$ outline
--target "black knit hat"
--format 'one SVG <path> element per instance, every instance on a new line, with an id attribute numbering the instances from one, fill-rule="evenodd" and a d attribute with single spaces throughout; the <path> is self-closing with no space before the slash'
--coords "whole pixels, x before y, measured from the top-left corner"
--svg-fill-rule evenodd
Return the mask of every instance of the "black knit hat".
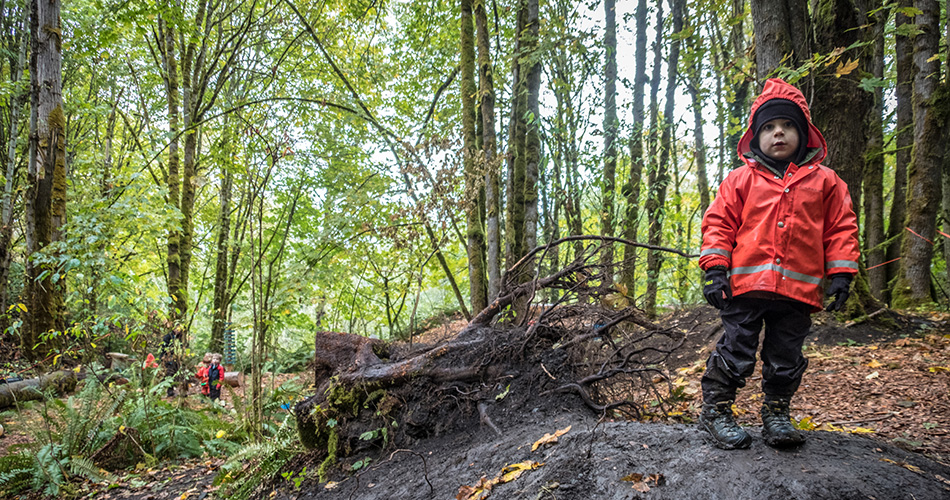
<path id="1" fill-rule="evenodd" d="M 764 157 L 768 158 L 759 148 L 759 133 L 764 125 L 773 119 L 784 118 L 793 122 L 797 129 L 799 137 L 799 146 L 792 156 L 779 165 L 772 165 L 784 170 L 790 160 L 798 165 L 804 159 L 807 150 L 808 134 L 808 122 L 801 108 L 790 100 L 779 98 L 773 98 L 761 105 L 756 111 L 753 117 L 752 126 L 753 135 L 750 145 L 751 150 L 761 158 Z"/>
<path id="2" fill-rule="evenodd" d="M 755 136 L 758 136 L 761 129 L 766 123 L 772 120 L 780 118 L 785 118 L 791 120 L 796 126 L 798 130 L 800 139 L 807 142 L 807 121 L 803 112 L 799 106 L 789 100 L 780 98 L 774 98 L 761 105 L 757 110 L 753 118 L 752 128 Z"/>

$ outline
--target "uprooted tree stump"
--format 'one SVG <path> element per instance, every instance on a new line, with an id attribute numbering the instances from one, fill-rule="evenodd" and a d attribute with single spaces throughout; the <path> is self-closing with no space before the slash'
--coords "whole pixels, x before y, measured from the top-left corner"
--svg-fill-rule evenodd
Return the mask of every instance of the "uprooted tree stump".
<path id="1" fill-rule="evenodd" d="M 653 323 L 642 311 L 634 307 L 623 286 L 612 285 L 618 267 L 600 263 L 600 252 L 612 239 L 586 237 L 599 243 L 588 247 L 574 261 L 542 278 L 531 278 L 551 264 L 544 259 L 550 249 L 578 237 L 562 239 L 535 250 L 507 273 L 507 285 L 497 300 L 479 314 L 453 339 L 436 345 L 388 343 L 339 332 L 316 333 L 315 374 L 316 394 L 296 404 L 295 413 L 301 443 L 319 453 L 326 452 L 318 474 L 324 478 L 330 466 L 347 457 L 409 446 L 417 440 L 482 425 L 502 434 L 493 417 L 496 411 L 531 411 L 529 405 L 569 392 L 598 416 L 636 418 L 650 412 L 663 413 L 672 389 L 664 363 L 683 338 L 682 333 Z M 548 304 L 534 304 L 540 295 Z"/>

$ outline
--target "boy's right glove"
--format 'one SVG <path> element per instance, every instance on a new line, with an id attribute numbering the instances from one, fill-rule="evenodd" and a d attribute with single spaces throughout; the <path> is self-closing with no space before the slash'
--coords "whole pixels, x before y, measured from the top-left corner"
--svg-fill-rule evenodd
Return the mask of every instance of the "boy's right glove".
<path id="1" fill-rule="evenodd" d="M 729 281 L 724 267 L 720 266 L 716 266 L 706 270 L 703 290 L 703 294 L 707 302 L 712 306 L 720 310 L 725 308 L 733 298 Z"/>
<path id="2" fill-rule="evenodd" d="M 826 307 L 825 311 L 841 311 L 850 294 L 850 285 L 854 275 L 846 273 L 838 273 L 830 276 L 831 282 L 826 291 L 826 295 L 835 297 L 833 301 Z"/>

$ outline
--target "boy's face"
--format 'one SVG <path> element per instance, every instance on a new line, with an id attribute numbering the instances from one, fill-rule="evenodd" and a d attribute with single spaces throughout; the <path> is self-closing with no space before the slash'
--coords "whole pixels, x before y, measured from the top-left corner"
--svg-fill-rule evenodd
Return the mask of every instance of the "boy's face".
<path id="1" fill-rule="evenodd" d="M 784 118 L 779 118 L 768 121 L 761 127 L 758 137 L 760 150 L 774 160 L 788 160 L 798 149 L 800 140 L 798 131 L 794 124 L 791 120 Z"/>

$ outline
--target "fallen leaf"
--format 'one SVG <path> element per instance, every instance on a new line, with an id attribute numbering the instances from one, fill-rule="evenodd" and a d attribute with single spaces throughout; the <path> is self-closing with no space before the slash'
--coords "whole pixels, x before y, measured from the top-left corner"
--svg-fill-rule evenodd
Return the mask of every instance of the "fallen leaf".
<path id="1" fill-rule="evenodd" d="M 879 368 L 884 365 L 877 360 L 875 359 L 866 365 L 869 367 L 873 369 Z"/>
<path id="2" fill-rule="evenodd" d="M 631 473 L 621 478 L 622 481 L 631 482 L 633 483 L 632 488 L 642 493 L 648 492 L 651 488 L 647 483 L 653 482 L 654 486 L 661 486 L 665 481 L 663 474 L 651 474 L 647 475 L 640 473 Z"/>
<path id="3" fill-rule="evenodd" d="M 552 434 L 548 433 L 538 440 L 532 445 L 531 452 L 536 451 L 539 446 L 546 444 L 553 444 L 557 443 L 559 437 L 567 433 L 571 428 L 571 426 L 566 427 L 566 428 L 559 430 Z"/>
<path id="4" fill-rule="evenodd" d="M 336 488 L 336 487 L 340 484 L 334 481 L 330 481 L 325 484 L 324 488 L 328 490 L 331 490 Z"/>
<path id="5" fill-rule="evenodd" d="M 480 478 L 479 483 L 475 486 L 464 485 L 459 488 L 459 492 L 456 497 L 456 500 L 482 500 L 488 497 L 493 487 L 499 484 L 503 484 L 513 481 L 525 472 L 542 466 L 545 464 L 528 460 L 524 462 L 508 465 L 503 468 L 499 476 L 489 480 L 484 475 Z"/>

